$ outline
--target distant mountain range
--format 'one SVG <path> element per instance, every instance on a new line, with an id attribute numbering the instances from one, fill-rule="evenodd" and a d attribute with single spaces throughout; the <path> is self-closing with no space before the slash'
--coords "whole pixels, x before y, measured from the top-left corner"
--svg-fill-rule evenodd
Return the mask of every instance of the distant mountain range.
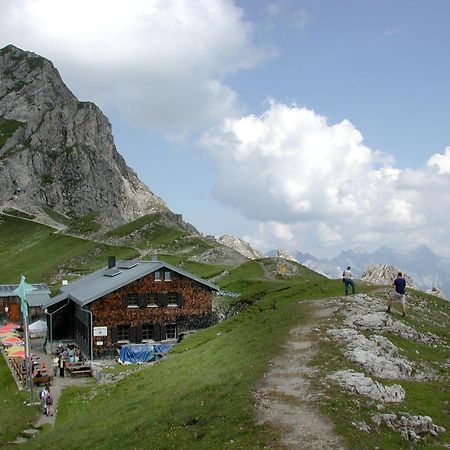
<path id="1" fill-rule="evenodd" d="M 419 289 L 426 290 L 434 288 L 439 288 L 444 292 L 447 298 L 450 298 L 450 260 L 441 258 L 424 244 L 409 251 L 401 251 L 384 246 L 380 247 L 372 253 L 362 250 L 347 250 L 343 251 L 336 257 L 329 259 L 319 259 L 308 253 L 297 252 L 295 255 L 298 261 L 309 268 L 330 278 L 339 278 L 346 267 L 350 266 L 356 277 L 360 277 L 365 268 L 371 264 L 389 264 L 406 274 L 413 279 L 414 283 Z"/>

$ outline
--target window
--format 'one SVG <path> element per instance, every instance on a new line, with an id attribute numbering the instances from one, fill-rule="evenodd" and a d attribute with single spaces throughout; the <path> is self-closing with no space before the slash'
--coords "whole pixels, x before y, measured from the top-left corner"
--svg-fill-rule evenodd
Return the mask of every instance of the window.
<path id="1" fill-rule="evenodd" d="M 151 307 L 158 306 L 157 303 L 157 294 L 155 293 L 147 293 L 147 307 Z"/>
<path id="2" fill-rule="evenodd" d="M 178 293 L 168 293 L 167 296 L 167 301 L 168 305 L 173 306 L 178 306 Z"/>
<path id="3" fill-rule="evenodd" d="M 142 327 L 142 340 L 153 340 L 154 338 L 154 328 L 153 324 L 144 324 Z"/>
<path id="4" fill-rule="evenodd" d="M 139 295 L 136 293 L 130 293 L 132 294 L 128 294 L 128 307 L 139 307 Z"/>
<path id="5" fill-rule="evenodd" d="M 177 335 L 177 325 L 175 324 L 167 324 L 166 327 L 166 339 L 176 339 Z"/>
<path id="6" fill-rule="evenodd" d="M 155 271 L 154 273 L 154 277 L 155 281 L 161 281 L 161 272 L 159 271 Z"/>
<path id="7" fill-rule="evenodd" d="M 118 341 L 129 341 L 130 339 L 130 326 L 128 325 L 118 325 L 117 329 L 117 333 Z"/>
<path id="8" fill-rule="evenodd" d="M 170 271 L 165 271 L 164 276 L 164 281 L 171 281 L 172 279 L 172 272 Z"/>

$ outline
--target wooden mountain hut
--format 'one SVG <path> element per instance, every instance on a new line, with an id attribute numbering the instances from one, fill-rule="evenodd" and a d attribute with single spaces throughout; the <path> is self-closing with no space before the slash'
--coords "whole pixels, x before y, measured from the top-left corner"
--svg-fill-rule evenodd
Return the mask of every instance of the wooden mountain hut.
<path id="1" fill-rule="evenodd" d="M 71 340 L 78 345 L 86 357 L 90 359 L 116 356 L 121 345 L 130 343 L 159 342 L 177 339 L 180 333 L 209 326 L 212 322 L 212 299 L 218 287 L 211 283 L 163 261 L 154 260 L 150 261 L 132 260 L 116 261 L 115 257 L 110 257 L 107 266 L 62 287 L 59 294 L 48 302 L 46 310 L 48 319 L 48 343 L 63 340 Z"/>

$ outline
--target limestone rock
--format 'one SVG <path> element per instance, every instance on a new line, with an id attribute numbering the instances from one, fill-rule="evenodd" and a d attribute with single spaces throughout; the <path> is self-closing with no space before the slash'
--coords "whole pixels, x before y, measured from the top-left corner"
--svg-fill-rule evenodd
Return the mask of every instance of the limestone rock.
<path id="1" fill-rule="evenodd" d="M 223 245 L 231 248 L 245 257 L 253 260 L 263 258 L 264 256 L 262 253 L 255 249 L 247 242 L 241 239 L 231 235 L 224 235 L 216 237 L 215 236 L 215 240 Z"/>
<path id="2" fill-rule="evenodd" d="M 404 401 L 405 397 L 405 392 L 402 386 L 398 384 L 394 384 L 390 386 L 385 386 L 369 377 L 366 377 L 363 373 L 355 372 L 351 370 L 345 370 L 341 371 L 335 372 L 328 377 L 332 380 L 335 381 L 347 390 L 356 392 L 360 395 L 366 396 L 375 400 L 386 402 L 394 402 L 398 403 Z"/>
<path id="3" fill-rule="evenodd" d="M 286 260 L 296 262 L 298 263 L 298 260 L 292 255 L 285 250 L 283 249 L 277 249 L 276 251 L 276 255 L 274 255 L 278 258 L 281 258 Z"/>
<path id="4" fill-rule="evenodd" d="M 361 280 L 372 284 L 383 285 L 392 285 L 393 282 L 397 275 L 400 270 L 392 265 L 382 264 L 371 264 L 366 267 L 363 271 L 361 275 Z M 407 287 L 416 288 L 411 277 L 404 273 L 404 277 L 407 283 Z"/>
<path id="5" fill-rule="evenodd" d="M 163 200 L 153 194 L 139 179 L 134 171 L 127 166 L 123 158 L 116 150 L 109 121 L 94 103 L 78 101 L 62 80 L 57 70 L 49 60 L 10 45 L 0 50 L 0 205 L 13 199 L 17 208 L 34 213 L 45 214 L 47 207 L 64 216 L 79 218 L 91 213 L 98 216 L 98 221 L 107 229 L 136 219 L 145 214 L 167 209 Z M 19 187 L 20 194 L 13 198 Z"/>
<path id="6" fill-rule="evenodd" d="M 446 431 L 445 428 L 434 424 L 432 418 L 428 416 L 415 415 L 413 416 L 408 413 L 404 412 L 399 414 L 377 413 L 372 415 L 372 421 L 377 425 L 385 424 L 389 428 L 400 433 L 403 439 L 417 442 L 421 440 L 423 436 L 429 433 L 435 437 Z"/>

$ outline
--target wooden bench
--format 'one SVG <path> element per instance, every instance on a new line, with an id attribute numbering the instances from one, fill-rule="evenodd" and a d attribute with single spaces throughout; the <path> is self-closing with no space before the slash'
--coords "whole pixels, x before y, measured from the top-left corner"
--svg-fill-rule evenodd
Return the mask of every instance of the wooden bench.
<path id="1" fill-rule="evenodd" d="M 90 369 L 77 370 L 73 370 L 71 373 L 71 376 L 76 377 L 88 377 L 92 376 L 92 369 L 88 368 Z"/>
<path id="2" fill-rule="evenodd" d="M 83 362 L 79 362 L 75 363 L 66 363 L 66 368 L 73 377 L 77 377 L 90 376 L 92 375 L 92 369 L 90 366 Z"/>
<path id="3" fill-rule="evenodd" d="M 33 385 L 39 385 L 42 383 L 50 383 L 51 380 L 53 380 L 53 376 L 48 374 L 43 374 L 40 376 L 34 376 L 32 379 Z"/>

